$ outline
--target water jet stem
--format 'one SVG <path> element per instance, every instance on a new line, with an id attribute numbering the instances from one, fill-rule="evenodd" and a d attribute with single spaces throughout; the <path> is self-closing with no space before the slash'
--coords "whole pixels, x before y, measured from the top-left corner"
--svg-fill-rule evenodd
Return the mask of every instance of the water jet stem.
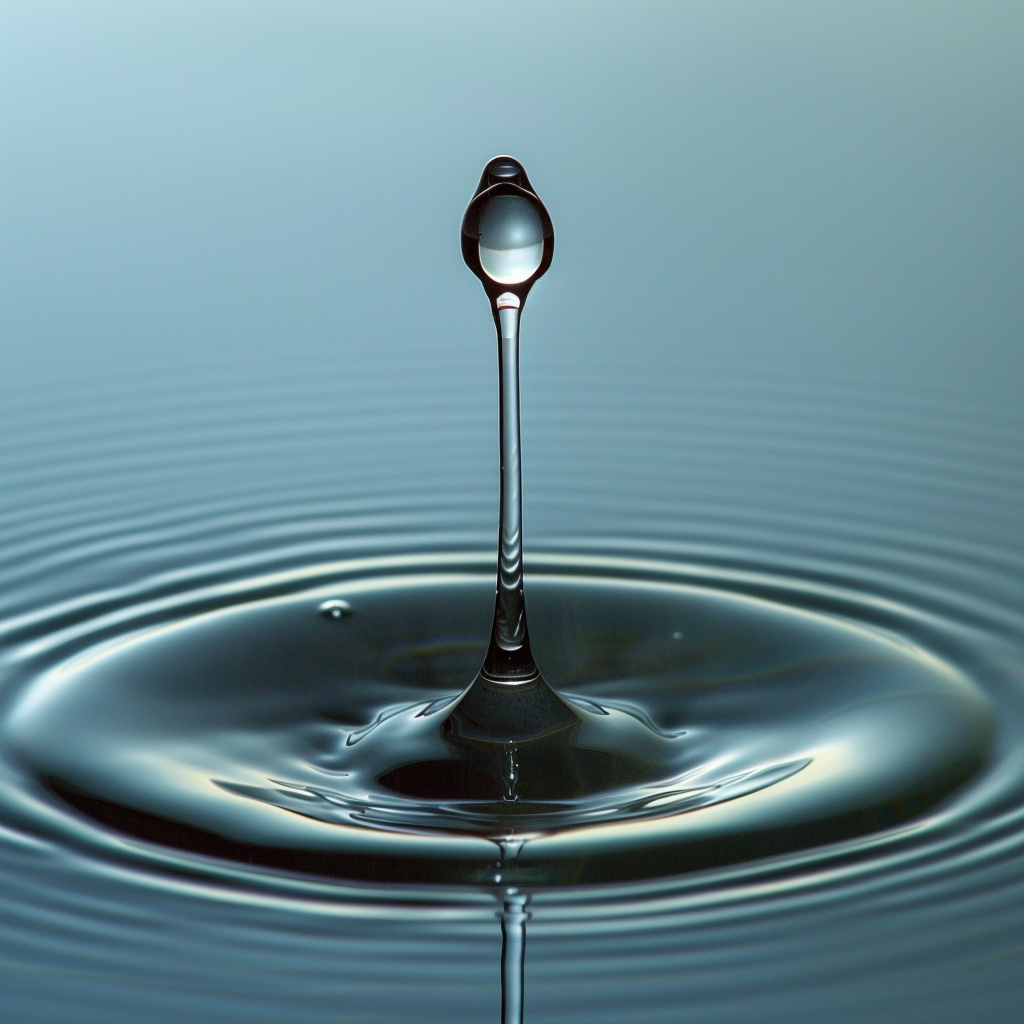
<path id="1" fill-rule="evenodd" d="M 529 646 L 524 599 L 520 429 L 519 364 L 519 339 L 520 299 L 512 293 L 505 293 L 496 299 L 497 315 L 499 367 L 500 434 L 499 551 L 496 602 L 490 645 L 482 673 L 492 681 L 513 684 L 525 682 L 536 677 L 538 673 Z"/>

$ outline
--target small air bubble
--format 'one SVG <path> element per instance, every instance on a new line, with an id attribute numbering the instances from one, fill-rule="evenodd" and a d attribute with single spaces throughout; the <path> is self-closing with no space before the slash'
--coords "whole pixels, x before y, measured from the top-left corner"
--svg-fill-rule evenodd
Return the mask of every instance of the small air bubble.
<path id="1" fill-rule="evenodd" d="M 681 640 L 683 635 L 681 631 L 675 631 L 672 635 L 672 640 Z"/>
<path id="2" fill-rule="evenodd" d="M 328 620 L 337 621 L 347 618 L 354 614 L 352 607 L 348 602 L 338 599 L 332 599 L 323 602 L 318 609 L 321 616 Z"/>

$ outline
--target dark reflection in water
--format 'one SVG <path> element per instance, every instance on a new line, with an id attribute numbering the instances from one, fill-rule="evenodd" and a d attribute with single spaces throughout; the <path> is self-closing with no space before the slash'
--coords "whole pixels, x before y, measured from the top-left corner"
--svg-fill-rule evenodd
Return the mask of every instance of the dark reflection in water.
<path id="1" fill-rule="evenodd" d="M 1022 293 L 1022 15 L 1018 4 L 519 6 L 514 63 L 500 63 L 509 12 L 471 7 L 31 2 L 0 9 L 1 259 L 0 488 L 0 873 L 3 877 L 0 977 L 5 1020 L 154 1023 L 494 1020 L 503 940 L 513 951 L 528 909 L 527 1021 L 1018 1023 L 1024 918 Z M 653 767 L 615 765 L 598 792 L 568 794 L 597 817 L 628 805 L 640 850 L 581 856 L 582 826 L 529 776 L 518 747 L 466 776 L 463 802 L 409 824 L 423 798 L 393 764 L 369 780 L 346 775 L 345 752 L 407 727 L 423 748 L 407 761 L 449 771 L 460 750 L 380 711 L 452 696 L 477 668 L 491 608 L 472 597 L 477 552 L 494 549 L 494 348 L 450 230 L 465 205 L 466 169 L 503 150 L 522 156 L 559 220 L 559 273 L 531 295 L 524 347 L 524 504 L 534 646 L 581 719 L 573 747 L 601 759 L 582 731 L 597 708 L 665 737 Z M 365 649 L 365 703 L 340 684 L 339 644 L 374 615 L 364 581 L 423 574 L 456 552 L 467 596 L 435 613 L 407 603 L 402 633 Z M 852 736 L 850 767 L 892 767 L 803 820 L 778 818 L 787 791 L 813 797 L 816 775 Z M 409 884 L 380 883 L 381 848 L 406 843 Z M 683 621 L 637 591 L 653 580 L 673 594 L 695 587 Z M 209 629 L 205 661 L 145 659 Z M 316 848 L 312 836 L 338 835 L 355 814 L 366 851 Z M 707 821 L 708 840 L 658 846 L 659 829 Z M 507 805 L 505 833 L 481 834 L 478 802 Z M 738 641 L 724 632 L 728 609 L 753 609 Z M 440 859 L 479 881 L 438 883 Z M 355 614 L 322 618 L 320 602 L 348 599 Z M 597 612 L 625 590 L 636 616 Z M 849 775 L 834 761 L 824 794 Z M 237 626 L 221 664 L 210 653 Z"/>

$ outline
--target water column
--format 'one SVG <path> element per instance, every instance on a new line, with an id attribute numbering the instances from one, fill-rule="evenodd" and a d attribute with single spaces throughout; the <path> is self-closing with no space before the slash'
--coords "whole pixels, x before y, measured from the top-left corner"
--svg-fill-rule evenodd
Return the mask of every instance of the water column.
<path id="1" fill-rule="evenodd" d="M 542 679 L 530 649 L 523 580 L 523 537 L 520 432 L 519 341 L 522 310 L 533 283 L 549 269 L 555 242 L 550 217 L 529 182 L 521 163 L 504 155 L 488 162 L 462 223 L 463 258 L 484 285 L 497 331 L 499 380 L 500 474 L 498 561 L 494 617 L 487 653 L 478 677 L 451 716 L 449 736 L 456 740 L 510 743 L 563 731 L 577 722 L 573 713 Z"/>
<path id="2" fill-rule="evenodd" d="M 538 674 L 529 646 L 527 630 L 523 581 L 523 551 L 519 392 L 519 321 L 520 299 L 509 291 L 496 299 L 499 332 L 500 456 L 499 546 L 496 604 L 491 643 L 482 673 L 494 681 L 511 682 L 528 681 Z"/>

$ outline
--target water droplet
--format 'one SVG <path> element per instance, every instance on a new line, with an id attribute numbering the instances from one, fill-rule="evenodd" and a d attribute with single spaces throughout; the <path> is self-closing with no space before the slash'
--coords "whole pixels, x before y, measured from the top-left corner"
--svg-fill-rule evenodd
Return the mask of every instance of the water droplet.
<path id="1" fill-rule="evenodd" d="M 677 630 L 673 632 L 672 637 L 673 640 L 681 640 L 683 635 L 682 632 Z"/>
<path id="2" fill-rule="evenodd" d="M 541 266 L 544 245 L 542 222 L 535 205 L 526 197 L 519 195 L 497 195 L 490 199 L 480 216 L 479 256 L 482 269 L 495 281 L 502 284 L 517 284 L 528 280 Z"/>
<path id="3" fill-rule="evenodd" d="M 318 610 L 321 616 L 328 620 L 337 621 L 350 617 L 354 614 L 352 607 L 348 602 L 340 599 L 330 599 L 321 603 Z"/>

